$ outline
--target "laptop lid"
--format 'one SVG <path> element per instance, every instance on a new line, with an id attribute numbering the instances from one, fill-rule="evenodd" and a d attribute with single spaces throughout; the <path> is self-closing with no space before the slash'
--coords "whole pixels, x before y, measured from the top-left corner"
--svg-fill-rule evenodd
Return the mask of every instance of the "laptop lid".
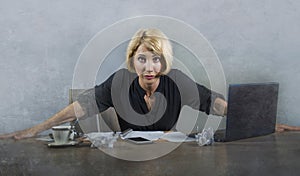
<path id="1" fill-rule="evenodd" d="M 275 127 L 277 111 L 278 93 L 279 87 L 279 83 L 253 83 L 251 84 L 233 84 L 229 85 L 228 100 L 228 104 L 226 124 L 226 128 L 225 141 L 231 141 L 253 137 L 265 135 L 275 132 Z"/>

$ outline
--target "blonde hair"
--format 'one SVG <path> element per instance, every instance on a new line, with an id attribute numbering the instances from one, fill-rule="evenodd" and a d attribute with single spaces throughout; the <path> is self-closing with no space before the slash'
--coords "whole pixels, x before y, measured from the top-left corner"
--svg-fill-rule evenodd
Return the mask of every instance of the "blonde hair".
<path id="1" fill-rule="evenodd" d="M 162 68 L 160 74 L 167 74 L 171 69 L 173 58 L 173 53 L 171 45 L 169 40 L 164 33 L 157 29 L 139 29 L 134 35 L 129 43 L 128 48 L 127 46 L 126 62 L 128 70 L 132 72 L 135 72 L 134 64 L 133 63 L 133 58 L 138 47 L 142 44 L 150 51 L 154 51 L 153 52 L 161 57 Z"/>

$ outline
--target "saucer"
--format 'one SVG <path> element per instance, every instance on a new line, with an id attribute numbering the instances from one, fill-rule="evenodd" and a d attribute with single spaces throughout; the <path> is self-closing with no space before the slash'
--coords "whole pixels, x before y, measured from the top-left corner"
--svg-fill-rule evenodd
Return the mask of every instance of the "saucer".
<path id="1" fill-rule="evenodd" d="M 60 143 L 60 144 L 53 142 L 48 144 L 48 147 L 63 147 L 70 146 L 74 146 L 79 143 L 76 141 L 70 141 L 66 143 Z"/>

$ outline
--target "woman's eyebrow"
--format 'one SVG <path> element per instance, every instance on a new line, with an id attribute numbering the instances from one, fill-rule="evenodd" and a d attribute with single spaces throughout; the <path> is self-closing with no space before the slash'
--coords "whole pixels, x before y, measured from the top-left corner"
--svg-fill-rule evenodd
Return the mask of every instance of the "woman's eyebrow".
<path id="1" fill-rule="evenodd" d="M 152 57 L 159 57 L 161 56 L 155 53 L 154 54 L 153 52 Z"/>
<path id="2" fill-rule="evenodd" d="M 153 53 L 151 57 L 160 57 L 160 55 Z M 146 56 L 146 55 L 141 53 L 137 54 L 137 56 L 147 57 Z"/>
<path id="3" fill-rule="evenodd" d="M 145 55 L 143 54 L 138 54 L 138 56 L 144 56 L 145 58 Z"/>

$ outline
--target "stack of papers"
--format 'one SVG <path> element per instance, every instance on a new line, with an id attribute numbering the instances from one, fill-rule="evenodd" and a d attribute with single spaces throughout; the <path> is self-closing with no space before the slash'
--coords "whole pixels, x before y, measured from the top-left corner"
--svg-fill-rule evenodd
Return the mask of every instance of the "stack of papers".
<path id="1" fill-rule="evenodd" d="M 155 141 L 160 139 L 165 140 L 171 142 L 188 142 L 195 141 L 195 138 L 188 137 L 187 135 L 181 132 L 172 132 L 154 131 L 132 131 L 124 135 L 120 135 L 122 139 L 133 138 L 137 137 L 141 137 L 152 141 Z M 87 136 L 92 137 L 109 134 L 111 135 L 110 133 L 98 132 L 97 133 L 93 133 L 87 134 Z"/>

